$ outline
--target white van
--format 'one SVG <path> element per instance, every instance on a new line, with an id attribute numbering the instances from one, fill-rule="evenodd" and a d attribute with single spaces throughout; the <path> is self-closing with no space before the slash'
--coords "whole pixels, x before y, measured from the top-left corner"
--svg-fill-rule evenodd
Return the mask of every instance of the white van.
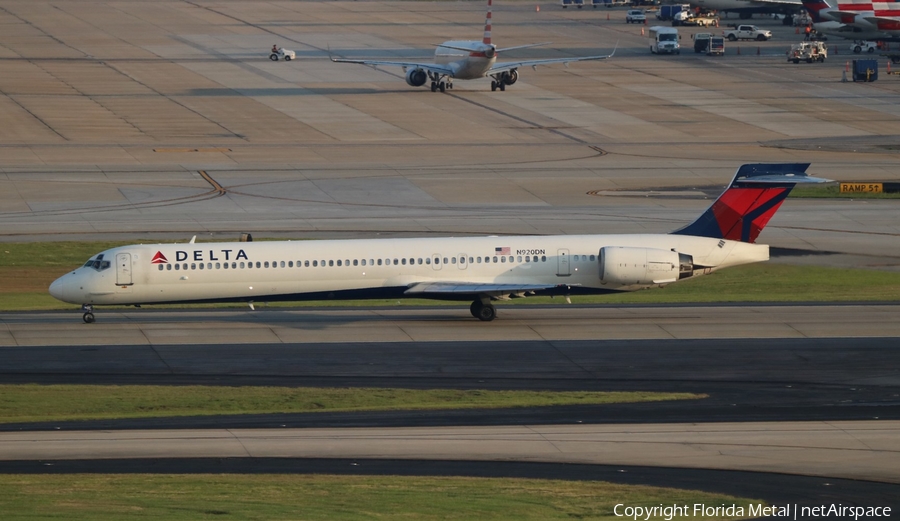
<path id="1" fill-rule="evenodd" d="M 654 26 L 649 28 L 650 49 L 652 53 L 661 54 L 665 53 L 672 54 L 680 54 L 679 35 L 677 29 L 672 27 Z"/>

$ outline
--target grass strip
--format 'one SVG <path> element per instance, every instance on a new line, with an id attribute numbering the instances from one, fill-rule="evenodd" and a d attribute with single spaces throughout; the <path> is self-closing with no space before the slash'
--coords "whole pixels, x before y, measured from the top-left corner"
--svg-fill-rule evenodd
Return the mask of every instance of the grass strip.
<path id="1" fill-rule="evenodd" d="M 706 398 L 703 394 L 681 393 L 628 392 L 488 391 L 480 390 L 376 388 L 353 388 L 185 386 L 141 386 L 0 384 L 0 423 L 17 423 L 82 420 L 188 416 L 355 411 L 470 409 L 625 403 Z"/>
<path id="2" fill-rule="evenodd" d="M 900 273 L 874 270 L 775 264 L 770 262 L 729 268 L 709 275 L 683 281 L 665 288 L 618 294 L 574 297 L 572 302 L 611 304 L 656 303 L 779 302 L 900 301 Z M 0 280 L 4 280 L 0 303 L 0 311 L 73 309 L 72 305 L 60 302 L 47 293 L 48 286 L 55 278 L 82 264 L 93 254 L 122 243 L 72 242 L 68 243 L 13 243 L 0 246 Z M 320 301 L 273 304 L 282 307 L 288 306 L 327 307 L 398 305 L 398 299 L 356 301 Z M 528 298 L 514 300 L 509 303 L 519 304 L 564 303 L 562 298 Z M 165 306 L 169 308 L 201 308 L 220 307 L 247 308 L 244 304 Z M 423 299 L 403 299 L 399 305 L 435 305 L 443 302 Z M 459 302 L 444 303 L 459 306 Z"/>
<path id="3" fill-rule="evenodd" d="M 428 521 L 432 520 L 539 521 L 582 519 L 623 519 L 614 515 L 615 504 L 651 506 L 701 503 L 711 507 L 734 504 L 743 508 L 746 518 L 751 504 L 758 505 L 761 501 L 698 491 L 592 481 L 574 481 L 510 478 L 363 476 L 272 474 L 241 475 L 235 474 L 157 475 L 135 474 L 118 475 L 96 474 L 67 475 L 0 475 L 0 511 L 5 521 L 40 519 L 64 519 L 68 521 L 99 521 L 129 519 L 163 520 L 230 519 L 254 520 L 289 519 L 347 521 L 380 519 Z M 704 516 L 704 521 L 740 518 Z"/>

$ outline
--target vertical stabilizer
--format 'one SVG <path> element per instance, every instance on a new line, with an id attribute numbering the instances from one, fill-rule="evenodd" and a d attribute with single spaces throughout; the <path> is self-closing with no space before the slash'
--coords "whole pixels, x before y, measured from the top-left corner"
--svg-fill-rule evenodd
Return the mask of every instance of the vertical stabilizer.
<path id="1" fill-rule="evenodd" d="M 802 0 L 802 4 L 809 14 L 814 23 L 819 23 L 825 21 L 820 12 L 834 8 L 823 0 Z"/>
<path id="2" fill-rule="evenodd" d="M 492 0 L 487 0 L 487 11 L 485 25 L 484 30 L 483 43 L 487 45 L 492 45 L 491 38 L 492 14 Z"/>
<path id="3" fill-rule="evenodd" d="M 740 167 L 729 186 L 710 207 L 699 218 L 689 225 L 671 233 L 674 234 L 715 238 L 754 243 L 760 233 L 797 183 L 822 183 L 830 180 L 813 177 L 805 173 L 810 164 L 806 163 L 789 164 L 746 164 Z"/>

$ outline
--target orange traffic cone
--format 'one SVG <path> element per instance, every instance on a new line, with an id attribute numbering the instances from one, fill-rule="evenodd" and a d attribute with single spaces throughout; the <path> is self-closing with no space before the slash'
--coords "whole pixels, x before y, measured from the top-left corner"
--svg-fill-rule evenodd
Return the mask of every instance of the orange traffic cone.
<path id="1" fill-rule="evenodd" d="M 610 16 L 608 12 L 607 14 L 607 21 L 611 20 L 610 19 Z"/>
<path id="2" fill-rule="evenodd" d="M 641 27 L 641 36 L 644 36 L 645 34 L 644 29 L 645 28 Z"/>
<path id="3" fill-rule="evenodd" d="M 795 28 L 795 34 L 799 34 L 799 26 Z"/>
<path id="4" fill-rule="evenodd" d="M 536 12 L 540 12 L 540 7 L 538 4 L 536 7 Z"/>

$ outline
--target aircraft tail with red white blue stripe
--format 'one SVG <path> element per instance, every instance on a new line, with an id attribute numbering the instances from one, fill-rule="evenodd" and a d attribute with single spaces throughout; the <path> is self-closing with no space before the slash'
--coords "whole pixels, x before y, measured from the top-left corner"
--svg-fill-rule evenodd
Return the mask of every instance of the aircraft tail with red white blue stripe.
<path id="1" fill-rule="evenodd" d="M 806 171 L 810 163 L 785 163 L 783 164 L 746 164 L 740 167 L 729 186 L 710 207 L 694 222 L 671 233 L 677 235 L 686 235 L 715 238 L 754 243 L 762 230 L 777 211 L 797 183 L 823 183 L 831 180 L 809 176 Z"/>

